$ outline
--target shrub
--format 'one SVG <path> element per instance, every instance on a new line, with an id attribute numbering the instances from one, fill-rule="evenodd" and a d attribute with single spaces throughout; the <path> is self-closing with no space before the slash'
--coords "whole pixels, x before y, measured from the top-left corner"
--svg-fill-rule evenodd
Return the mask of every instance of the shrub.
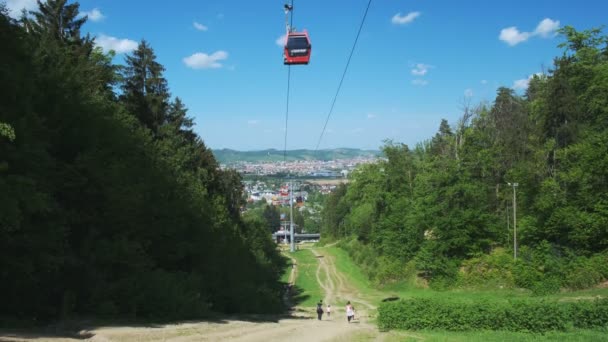
<path id="1" fill-rule="evenodd" d="M 404 329 L 411 330 L 436 329 L 456 331 L 479 330 L 502 330 L 522 332 L 543 332 L 557 330 L 563 331 L 572 328 L 590 328 L 605 327 L 608 323 L 608 299 L 604 299 L 593 302 L 563 302 L 539 300 L 523 300 L 499 302 L 485 301 L 468 302 L 442 299 L 422 299 L 421 298 L 382 303 L 378 310 L 378 322 L 380 329 Z"/>
<path id="2" fill-rule="evenodd" d="M 339 243 L 338 246 L 346 251 L 351 259 L 361 268 L 363 272 L 370 280 L 374 280 L 378 272 L 378 256 L 370 245 L 366 245 L 355 239 L 344 240 Z"/>
<path id="3" fill-rule="evenodd" d="M 385 285 L 395 281 L 403 278 L 407 276 L 404 271 L 404 266 L 401 262 L 385 257 L 379 257 L 378 260 L 378 266 L 377 271 L 375 276 L 376 282 L 380 285 Z"/>
<path id="4" fill-rule="evenodd" d="M 603 279 L 601 272 L 593 262 L 593 258 L 589 259 L 583 258 L 578 258 L 573 262 L 572 262 L 566 275 L 564 281 L 565 286 L 571 289 L 583 289 L 591 287 L 599 283 Z"/>
<path id="5" fill-rule="evenodd" d="M 608 279 L 608 252 L 603 252 L 605 253 L 594 255 L 594 256 L 590 258 L 589 262 L 591 267 L 599 273 L 600 277 L 600 281 L 604 281 Z"/>
<path id="6" fill-rule="evenodd" d="M 514 264 L 512 255 L 503 248 L 499 248 L 486 255 L 464 261 L 459 274 L 458 285 L 462 287 L 475 288 L 511 288 L 515 286 L 515 282 L 513 274 L 513 270 Z"/>

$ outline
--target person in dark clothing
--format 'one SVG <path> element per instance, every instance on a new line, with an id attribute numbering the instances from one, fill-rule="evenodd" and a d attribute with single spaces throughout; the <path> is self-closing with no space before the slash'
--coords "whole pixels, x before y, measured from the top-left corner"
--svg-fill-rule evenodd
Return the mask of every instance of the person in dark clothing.
<path id="1" fill-rule="evenodd" d="M 324 313 L 322 300 L 320 300 L 317 304 L 317 306 L 316 311 L 318 316 L 318 320 L 321 320 L 322 318 L 323 313 Z"/>

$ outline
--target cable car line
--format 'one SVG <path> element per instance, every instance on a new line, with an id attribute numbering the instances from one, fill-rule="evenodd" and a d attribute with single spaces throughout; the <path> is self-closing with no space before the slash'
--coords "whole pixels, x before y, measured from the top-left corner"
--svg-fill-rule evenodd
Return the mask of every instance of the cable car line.
<path id="1" fill-rule="evenodd" d="M 285 125 L 284 146 L 283 161 L 285 164 L 286 160 L 287 142 L 289 110 L 290 83 L 291 65 L 288 65 L 287 87 L 286 104 Z M 289 25 L 286 17 L 286 31 L 287 29 L 285 40 L 287 44 L 288 34 L 293 24 L 293 4 L 294 0 L 291 0 L 291 5 L 285 4 L 285 10 L 286 16 L 289 14 L 290 16 Z"/>
<path id="2" fill-rule="evenodd" d="M 289 64 L 288 68 L 287 87 L 286 112 L 285 117 L 285 127 L 284 146 L 283 161 L 286 162 L 287 139 L 288 129 L 289 108 L 290 83 L 290 70 L 291 66 Z"/>
<path id="3" fill-rule="evenodd" d="M 322 138 L 326 130 L 326 128 L 332 113 L 338 96 L 342 85 L 352 57 L 358 40 L 372 1 L 373 0 L 369 0 L 361 22 L 354 42 L 344 70 L 336 92 L 334 97 L 329 111 L 322 131 L 319 137 L 319 139 L 314 152 L 318 151 Z"/>

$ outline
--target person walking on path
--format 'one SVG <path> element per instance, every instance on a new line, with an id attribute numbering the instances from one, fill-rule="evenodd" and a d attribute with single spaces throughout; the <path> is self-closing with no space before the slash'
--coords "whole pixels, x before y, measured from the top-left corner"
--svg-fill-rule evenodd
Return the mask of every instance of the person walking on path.
<path id="1" fill-rule="evenodd" d="M 354 318 L 354 311 L 353 307 L 350 302 L 351 301 L 348 301 L 346 307 L 346 312 L 348 323 Z"/>
<path id="2" fill-rule="evenodd" d="M 327 305 L 327 309 L 326 310 L 328 319 L 330 317 L 331 311 L 331 305 Z"/>
<path id="3" fill-rule="evenodd" d="M 322 300 L 321 300 L 317 303 L 317 307 L 316 311 L 318 316 L 318 320 L 321 320 L 322 318 L 323 313 L 324 313 Z"/>

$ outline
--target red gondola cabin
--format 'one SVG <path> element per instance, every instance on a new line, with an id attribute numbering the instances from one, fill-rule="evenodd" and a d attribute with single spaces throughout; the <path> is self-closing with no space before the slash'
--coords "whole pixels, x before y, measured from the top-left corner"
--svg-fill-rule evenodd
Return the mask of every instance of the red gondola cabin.
<path id="1" fill-rule="evenodd" d="M 311 45 L 309 37 L 307 31 L 301 32 L 292 32 L 288 34 L 286 44 L 284 48 L 284 64 L 286 65 L 309 64 L 311 53 Z"/>

